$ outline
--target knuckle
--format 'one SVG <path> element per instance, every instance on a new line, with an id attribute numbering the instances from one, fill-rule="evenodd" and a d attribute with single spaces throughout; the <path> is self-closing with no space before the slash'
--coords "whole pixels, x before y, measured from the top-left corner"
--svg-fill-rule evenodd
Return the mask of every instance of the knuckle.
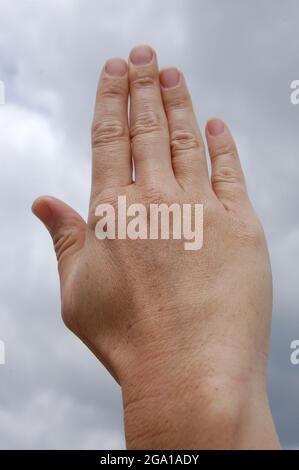
<path id="1" fill-rule="evenodd" d="M 185 131 L 181 130 L 177 130 L 170 133 L 170 144 L 172 152 L 175 153 L 181 151 L 196 149 L 200 147 L 200 144 L 198 139 L 193 132 Z"/>
<path id="2" fill-rule="evenodd" d="M 223 214 L 219 209 L 219 205 L 213 202 L 210 201 L 205 204 L 204 205 L 204 225 L 207 227 L 215 227 L 220 223 L 222 223 Z"/>
<path id="3" fill-rule="evenodd" d="M 161 122 L 161 118 L 158 114 L 153 111 L 147 111 L 137 115 L 135 119 L 132 123 L 130 131 L 130 135 L 133 140 L 137 137 L 146 134 L 156 133 L 162 131 L 163 129 Z"/>
<path id="4" fill-rule="evenodd" d="M 216 168 L 214 168 L 211 177 L 211 181 L 214 186 L 220 185 L 224 183 L 235 183 L 240 184 L 240 187 L 243 187 L 241 177 L 238 171 L 233 167 L 229 165 L 220 165 Z"/>
<path id="5" fill-rule="evenodd" d="M 237 151 L 234 145 L 230 142 L 224 139 L 223 141 L 217 143 L 217 145 L 211 155 L 212 159 L 222 158 L 231 158 L 235 159 L 237 156 Z"/>
<path id="6" fill-rule="evenodd" d="M 178 111 L 192 110 L 192 106 L 190 98 L 188 94 L 178 91 L 169 97 L 166 103 L 167 108 L 171 110 Z"/>
<path id="7" fill-rule="evenodd" d="M 150 69 L 146 74 L 138 75 L 138 74 L 134 77 L 132 78 L 131 82 L 132 86 L 136 89 L 153 88 L 156 84 L 156 78 L 153 73 L 150 72 Z"/>
<path id="8" fill-rule="evenodd" d="M 118 193 L 116 189 L 112 188 L 108 188 L 102 191 L 101 191 L 97 199 L 98 199 L 98 204 L 108 204 L 114 207 L 117 205 L 118 197 Z"/>
<path id="9" fill-rule="evenodd" d="M 111 79 L 107 77 L 103 77 L 99 91 L 99 95 L 101 98 L 115 100 L 115 99 L 119 100 L 120 99 L 127 99 L 127 91 L 122 82 L 118 81 L 117 79 L 111 80 Z"/>
<path id="10" fill-rule="evenodd" d="M 118 192 L 116 188 L 107 188 L 102 191 L 94 197 L 89 209 L 88 226 L 93 230 L 94 230 L 99 219 L 97 215 L 96 216 L 96 211 L 99 206 L 105 205 L 110 206 L 116 211 L 118 206 Z"/>
<path id="11" fill-rule="evenodd" d="M 257 248 L 265 245 L 265 238 L 263 229 L 261 224 L 256 217 L 250 217 L 250 218 L 234 220 L 233 224 L 235 236 L 244 243 L 248 245 L 249 243 Z"/>
<path id="12" fill-rule="evenodd" d="M 115 119 L 103 119 L 98 121 L 94 121 L 92 127 L 92 143 L 93 147 L 98 147 L 105 144 L 117 141 L 126 137 L 126 132 L 125 127 L 122 121 Z"/>
<path id="13" fill-rule="evenodd" d="M 91 205 L 90 206 L 90 215 L 94 217 L 96 209 L 99 205 L 104 204 L 110 205 L 115 208 L 117 206 L 118 196 L 117 189 L 116 189 L 112 187 L 111 188 L 107 188 L 98 193 L 94 198 Z"/>
<path id="14" fill-rule="evenodd" d="M 152 184 L 144 188 L 143 199 L 144 203 L 147 205 L 154 204 L 159 205 L 165 203 L 169 203 L 169 198 L 167 194 L 162 190 L 158 187 Z"/>

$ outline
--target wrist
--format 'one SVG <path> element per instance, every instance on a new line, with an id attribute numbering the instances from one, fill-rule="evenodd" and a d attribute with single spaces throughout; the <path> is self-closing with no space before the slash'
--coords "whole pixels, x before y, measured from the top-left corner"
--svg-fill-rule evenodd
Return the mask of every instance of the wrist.
<path id="1" fill-rule="evenodd" d="M 241 383 L 237 383 L 221 376 L 206 377 L 202 380 L 190 379 L 187 373 L 175 376 L 168 373 L 154 375 L 148 370 L 137 381 L 133 380 L 125 384 L 122 388 L 123 394 L 126 440 L 128 449 L 265 449 L 280 448 L 272 418 L 268 401 L 265 385 L 256 379 Z"/>

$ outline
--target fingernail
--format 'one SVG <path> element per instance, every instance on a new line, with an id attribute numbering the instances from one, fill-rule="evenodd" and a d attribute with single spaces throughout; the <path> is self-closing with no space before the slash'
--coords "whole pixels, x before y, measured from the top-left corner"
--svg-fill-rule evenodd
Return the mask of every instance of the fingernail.
<path id="1" fill-rule="evenodd" d="M 161 85 L 165 88 L 170 88 L 174 87 L 179 84 L 180 75 L 179 71 L 177 69 L 173 68 L 163 70 L 160 74 L 160 81 Z"/>
<path id="2" fill-rule="evenodd" d="M 119 58 L 111 58 L 106 62 L 105 67 L 105 71 L 108 75 L 118 77 L 124 76 L 126 74 L 127 70 L 127 64 L 123 59 Z"/>
<path id="3" fill-rule="evenodd" d="M 219 119 L 215 118 L 208 121 L 207 127 L 208 133 L 212 136 L 218 136 L 224 132 L 224 128 L 225 128 L 223 121 L 222 121 Z"/>
<path id="4" fill-rule="evenodd" d="M 147 64 L 151 62 L 153 57 L 153 50 L 148 46 L 142 45 L 144 46 L 138 46 L 131 50 L 130 57 L 131 62 L 135 65 L 143 65 Z"/>

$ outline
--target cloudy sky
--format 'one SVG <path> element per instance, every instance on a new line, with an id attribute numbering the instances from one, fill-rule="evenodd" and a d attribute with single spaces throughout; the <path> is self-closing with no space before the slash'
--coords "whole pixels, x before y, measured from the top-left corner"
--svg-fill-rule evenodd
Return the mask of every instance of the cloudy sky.
<path id="1" fill-rule="evenodd" d="M 0 0 L 0 78 L 6 86 L 6 104 L 0 106 L 0 212 L 1 216 L 0 273 L 0 338 L 6 345 L 6 365 L 0 365 L 0 448 L 44 449 L 65 448 L 124 448 L 120 389 L 92 355 L 64 326 L 60 318 L 59 287 L 55 260 L 49 236 L 38 220 L 30 214 L 32 200 L 40 194 L 51 194 L 63 199 L 85 216 L 87 211 L 90 182 L 90 129 L 96 84 L 101 67 L 109 56 L 127 56 L 134 45 L 147 42 L 156 49 L 162 66 L 175 65 L 182 69 L 190 86 L 199 121 L 203 125 L 209 116 L 218 115 L 226 120 L 236 136 L 252 199 L 265 228 L 271 252 L 274 281 L 274 312 L 269 382 L 271 404 L 278 431 L 284 447 L 299 448 L 299 366 L 290 364 L 290 342 L 299 338 L 299 231 L 298 208 L 299 184 L 299 107 L 290 103 L 290 82 L 299 78 L 299 47 L 298 34 L 299 2 L 290 0 L 162 0 L 88 0 Z"/>

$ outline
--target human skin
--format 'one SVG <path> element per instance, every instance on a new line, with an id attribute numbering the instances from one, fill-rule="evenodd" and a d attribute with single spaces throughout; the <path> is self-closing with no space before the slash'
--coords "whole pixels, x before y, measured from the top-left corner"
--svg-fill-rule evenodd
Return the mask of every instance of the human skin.
<path id="1" fill-rule="evenodd" d="M 236 147 L 229 129 L 221 120 L 214 118 L 208 121 L 206 128 L 206 140 L 211 161 L 211 179 L 208 173 L 204 142 L 201 136 L 183 74 L 173 67 L 159 71 L 155 51 L 148 46 L 139 46 L 131 51 L 128 63 L 120 58 L 110 59 L 103 69 L 98 86 L 92 130 L 92 183 L 89 214 L 87 224 L 69 205 L 49 196 L 40 197 L 33 204 L 33 211 L 45 224 L 53 239 L 60 273 L 62 315 L 64 322 L 91 350 L 105 366 L 122 387 L 126 441 L 128 449 L 265 449 L 280 448 L 269 406 L 267 391 L 267 365 L 272 305 L 272 287 L 270 263 L 263 230 L 249 200 Z M 109 203 L 116 207 L 118 195 L 126 195 L 128 203 L 141 203 L 148 207 L 152 203 L 202 203 L 204 207 L 204 245 L 199 251 L 185 251 L 182 240 L 98 240 L 95 235 L 95 208 L 101 203 Z M 135 166 L 135 180 L 132 179 L 132 158 Z M 130 117 L 128 121 L 128 98 L 130 94 Z"/>

